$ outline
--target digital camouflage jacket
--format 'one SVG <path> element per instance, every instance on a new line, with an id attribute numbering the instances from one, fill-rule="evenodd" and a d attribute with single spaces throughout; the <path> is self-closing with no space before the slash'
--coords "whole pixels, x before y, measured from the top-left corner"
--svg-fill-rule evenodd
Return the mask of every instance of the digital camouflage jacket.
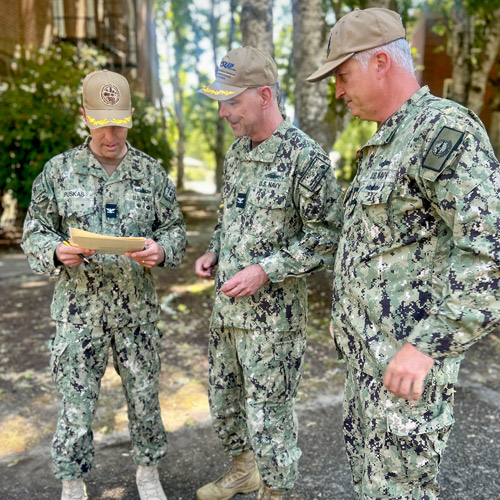
<path id="1" fill-rule="evenodd" d="M 127 144 L 129 150 L 116 171 L 110 177 L 89 149 L 89 137 L 84 144 L 55 157 L 47 163 L 43 171 L 34 182 L 31 202 L 25 222 L 22 247 L 28 258 L 31 268 L 38 273 L 56 272 L 55 249 L 61 242 L 60 238 L 43 227 L 41 223 L 68 235 L 70 226 L 105 235 L 151 238 L 163 247 L 165 254 L 164 266 L 171 267 L 179 265 L 185 252 L 186 241 L 184 221 L 175 197 L 175 190 L 165 171 L 155 160 Z M 115 326 L 140 324 L 158 321 L 158 301 L 151 272 L 131 259 L 122 255 L 96 254 L 89 258 L 91 264 L 81 264 L 71 269 L 64 266 L 59 266 L 51 310 L 52 318 L 57 321 L 85 324 Z"/>
<path id="2" fill-rule="evenodd" d="M 307 321 L 307 301 L 305 275 L 333 264 L 342 222 L 341 193 L 328 157 L 312 139 L 285 120 L 277 128 L 271 136 L 252 150 L 250 137 L 236 139 L 225 158 L 222 207 L 208 251 L 214 252 L 218 261 L 215 302 L 212 317 L 212 326 L 226 325 L 246 329 L 270 329 L 283 331 L 304 329 Z M 220 286 L 241 270 L 258 262 L 271 279 L 251 297 L 231 298 L 219 291 Z"/>
<path id="3" fill-rule="evenodd" d="M 436 360 L 433 371 L 438 383 L 454 382 L 465 350 L 500 323 L 500 234 L 500 171 L 486 132 L 478 118 L 472 112 L 453 102 L 432 96 L 424 86 L 384 123 L 360 151 L 357 174 L 344 199 L 345 219 L 334 272 L 333 316 L 336 342 L 341 351 L 362 371 L 380 377 L 388 363 L 406 341 Z"/>

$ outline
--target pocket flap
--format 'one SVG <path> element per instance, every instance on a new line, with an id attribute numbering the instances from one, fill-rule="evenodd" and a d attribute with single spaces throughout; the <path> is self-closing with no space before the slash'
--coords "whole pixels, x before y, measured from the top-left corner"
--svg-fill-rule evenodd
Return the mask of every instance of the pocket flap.
<path id="1" fill-rule="evenodd" d="M 387 427 L 388 431 L 397 436 L 408 436 L 413 435 L 426 434 L 438 431 L 453 424 L 454 420 L 451 410 L 448 405 L 441 406 L 441 412 L 436 416 L 429 420 L 428 414 L 431 409 L 424 407 L 419 407 L 419 413 L 403 412 L 388 412 L 387 417 Z"/>

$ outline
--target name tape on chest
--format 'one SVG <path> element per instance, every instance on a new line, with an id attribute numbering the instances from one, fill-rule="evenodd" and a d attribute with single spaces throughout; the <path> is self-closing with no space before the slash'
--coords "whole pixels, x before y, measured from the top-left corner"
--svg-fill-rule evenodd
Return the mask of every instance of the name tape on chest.
<path id="1" fill-rule="evenodd" d="M 423 167 L 437 172 L 441 172 L 450 156 L 457 148 L 460 144 L 465 134 L 461 131 L 447 127 L 443 127 L 436 138 L 433 142 L 423 161 Z"/>

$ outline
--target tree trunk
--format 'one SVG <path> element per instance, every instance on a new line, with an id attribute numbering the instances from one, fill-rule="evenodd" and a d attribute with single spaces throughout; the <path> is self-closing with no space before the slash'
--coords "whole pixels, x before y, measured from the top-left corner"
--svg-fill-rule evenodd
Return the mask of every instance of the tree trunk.
<path id="1" fill-rule="evenodd" d="M 175 118 L 178 131 L 178 135 L 176 152 L 177 170 L 177 178 L 176 187 L 177 191 L 182 191 L 184 188 L 184 171 L 185 139 L 185 131 L 183 111 L 183 95 L 179 80 L 178 74 L 174 71 L 172 75 L 172 83 L 174 91 L 174 98 Z"/>
<path id="2" fill-rule="evenodd" d="M 252 46 L 270 54 L 274 57 L 272 14 L 272 0 L 242 0 L 242 8 L 240 26 L 242 37 L 242 42 L 243 46 Z"/>
<path id="3" fill-rule="evenodd" d="M 294 64 L 296 73 L 295 94 L 295 119 L 297 126 L 318 142 L 326 152 L 330 151 L 337 133 L 342 125 L 342 114 L 346 114 L 340 105 L 337 110 L 329 108 L 327 96 L 328 84 L 327 79 L 311 84 L 305 79 L 326 61 L 326 50 L 329 34 L 323 17 L 322 0 L 292 0 L 293 24 L 293 46 Z M 340 118 L 336 113 L 340 111 Z"/>
<path id="4" fill-rule="evenodd" d="M 216 130 L 215 139 L 212 146 L 215 158 L 215 176 L 216 192 L 220 194 L 222 187 L 222 179 L 224 160 L 226 151 L 224 147 L 225 141 L 225 129 L 223 119 L 219 118 L 216 124 Z M 219 31 L 219 19 L 215 13 L 215 0 L 211 0 L 211 7 L 210 20 L 212 40 L 211 38 L 212 48 L 212 56 L 215 69 L 218 67 L 217 51 L 218 43 L 217 35 Z M 231 12 L 231 17 L 228 44 L 228 51 L 230 50 L 234 36 L 234 14 L 236 7 L 236 2 L 231 0 L 230 4 Z"/>
<path id="5" fill-rule="evenodd" d="M 485 24 L 483 28 L 484 46 L 482 51 L 476 55 L 477 62 L 473 69 L 471 77 L 471 84 L 468 95 L 467 106 L 476 113 L 480 114 L 484 104 L 485 95 L 488 78 L 494 64 L 498 57 L 500 49 L 500 8 L 491 12 L 491 15 L 485 20 Z"/>

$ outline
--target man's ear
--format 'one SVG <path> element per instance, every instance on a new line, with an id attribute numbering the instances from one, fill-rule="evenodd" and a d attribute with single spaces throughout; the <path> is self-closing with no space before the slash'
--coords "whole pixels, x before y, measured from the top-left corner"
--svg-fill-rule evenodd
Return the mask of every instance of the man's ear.
<path id="1" fill-rule="evenodd" d="M 377 76 L 380 78 L 384 77 L 388 71 L 391 67 L 392 62 L 389 56 L 386 52 L 383 51 L 376 53 L 374 57 L 375 57 Z"/>
<path id="2" fill-rule="evenodd" d="M 79 111 L 83 118 L 86 125 L 87 125 L 87 122 L 85 110 L 81 107 L 80 106 Z"/>
<path id="3" fill-rule="evenodd" d="M 268 108 L 270 103 L 272 100 L 272 91 L 270 87 L 268 86 L 264 86 L 259 89 L 259 96 L 261 97 L 263 108 L 266 109 Z"/>

